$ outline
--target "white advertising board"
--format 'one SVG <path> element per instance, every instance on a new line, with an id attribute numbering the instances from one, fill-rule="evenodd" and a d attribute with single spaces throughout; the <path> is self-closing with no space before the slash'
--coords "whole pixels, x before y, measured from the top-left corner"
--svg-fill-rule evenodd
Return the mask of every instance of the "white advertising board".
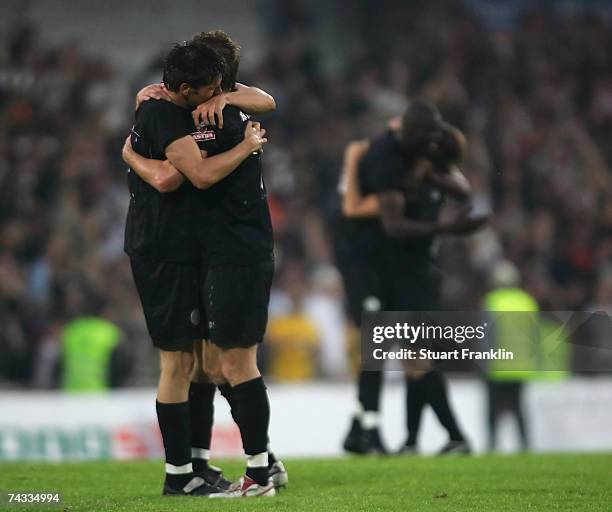
<path id="1" fill-rule="evenodd" d="M 73 394 L 29 392 L 0 392 L 0 460 L 73 460 L 111 458 L 158 458 L 163 454 L 155 413 L 155 391 L 151 389 L 114 391 L 106 394 Z M 527 385 L 525 397 L 527 418 L 534 451 L 612 451 L 612 378 L 575 378 L 564 382 L 534 382 Z M 336 456 L 341 454 L 341 442 L 348 428 L 356 394 L 353 383 L 312 382 L 296 384 L 269 384 L 272 413 L 270 436 L 273 448 L 282 457 Z M 454 378 L 450 380 L 451 400 L 460 424 L 477 452 L 484 451 L 486 444 L 486 389 L 480 381 Z M 392 449 L 399 447 L 405 438 L 404 384 L 390 375 L 383 391 L 382 424 L 384 438 Z M 218 395 L 216 399 L 215 426 L 212 445 L 213 457 L 236 457 L 242 454 L 240 437 L 224 400 Z M 423 453 L 432 453 L 445 442 L 446 436 L 431 411 L 427 410 L 423 418 L 419 446 Z M 511 451 L 518 446 L 513 423 L 505 420 L 500 426 L 500 443 L 502 451 Z"/>

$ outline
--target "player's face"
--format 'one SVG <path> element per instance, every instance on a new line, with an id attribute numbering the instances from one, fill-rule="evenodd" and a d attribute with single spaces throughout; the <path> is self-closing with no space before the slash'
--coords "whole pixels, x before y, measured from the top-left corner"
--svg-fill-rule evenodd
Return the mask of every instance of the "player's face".
<path id="1" fill-rule="evenodd" d="M 209 100 L 212 97 L 220 91 L 221 75 L 216 80 L 209 84 L 200 87 L 196 89 L 190 88 L 187 94 L 186 100 L 189 105 L 194 107 Z"/>
<path id="2" fill-rule="evenodd" d="M 427 155 L 436 149 L 439 144 L 442 132 L 439 126 L 435 124 L 428 124 L 426 125 L 417 125 L 404 130 L 404 142 L 407 148 L 413 152 L 420 155 Z"/>
<path id="3" fill-rule="evenodd" d="M 423 134 L 423 140 L 426 147 L 426 154 L 431 154 L 436 151 L 440 144 L 443 136 L 443 132 L 440 126 L 436 125 L 428 128 Z"/>

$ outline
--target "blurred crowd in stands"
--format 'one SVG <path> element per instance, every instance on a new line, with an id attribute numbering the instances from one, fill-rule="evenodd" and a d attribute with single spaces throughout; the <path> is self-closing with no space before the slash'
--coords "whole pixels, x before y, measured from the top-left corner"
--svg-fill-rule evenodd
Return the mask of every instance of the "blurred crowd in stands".
<path id="1" fill-rule="evenodd" d="M 336 189 L 344 146 L 350 139 L 374 137 L 382 132 L 389 117 L 402 111 L 408 96 L 426 96 L 437 103 L 446 119 L 464 130 L 469 142 L 469 156 L 462 166 L 476 193 L 476 208 L 494 211 L 492 226 L 467 240 L 444 239 L 440 249 L 441 267 L 445 275 L 444 307 L 476 310 L 487 287 L 488 272 L 501 258 L 513 262 L 522 272 L 522 285 L 535 296 L 544 310 L 612 310 L 612 58 L 612 28 L 599 13 L 581 10 L 564 15 L 540 8 L 521 11 L 511 26 L 493 27 L 475 12 L 456 2 L 391 2 L 382 10 L 377 2 L 363 1 L 334 34 L 326 34 L 309 2 L 278 2 L 260 20 L 269 39 L 264 59 L 240 79 L 274 94 L 278 111 L 262 119 L 270 139 L 265 151 L 265 169 L 276 236 L 278 262 L 265 355 L 268 373 L 281 379 L 306 379 L 319 376 L 340 377 L 350 374 L 356 342 L 344 316 L 342 285 L 333 260 L 333 237 L 337 208 Z M 152 384 L 158 371 L 122 245 L 128 194 L 120 149 L 133 114 L 113 107 L 113 90 L 122 78 L 101 55 L 88 55 L 71 42 L 56 47 L 39 43 L 36 27 L 23 20 L 15 20 L 0 49 L 0 378 L 1 385 L 38 388 L 55 387 L 62 328 L 69 320 L 86 315 L 102 316 L 122 328 L 126 357 L 134 361 L 124 385 Z M 338 2 L 336 20 L 340 24 L 344 2 Z M 133 94 L 144 83 L 130 83 Z"/>

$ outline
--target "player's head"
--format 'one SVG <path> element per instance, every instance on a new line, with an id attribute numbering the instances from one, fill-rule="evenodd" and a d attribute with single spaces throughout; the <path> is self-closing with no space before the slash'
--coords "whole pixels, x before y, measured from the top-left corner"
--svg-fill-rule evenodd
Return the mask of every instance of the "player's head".
<path id="1" fill-rule="evenodd" d="M 211 98 L 219 87 L 224 70 L 223 58 L 213 49 L 204 45 L 194 44 L 188 41 L 172 48 L 165 59 L 163 80 L 167 88 L 183 97 L 187 104 L 195 106 L 206 101 Z"/>
<path id="2" fill-rule="evenodd" d="M 411 101 L 403 116 L 402 121 L 401 141 L 405 150 L 415 155 L 423 155 L 427 154 L 431 143 L 437 141 L 441 134 L 442 117 L 437 107 L 432 103 L 426 100 L 420 99 L 416 99 Z"/>
<path id="3" fill-rule="evenodd" d="M 194 36 L 192 41 L 196 43 L 201 43 L 214 49 L 224 59 L 225 71 L 222 76 L 221 87 L 222 91 L 231 91 L 235 89 L 240 61 L 241 46 L 234 42 L 226 32 L 218 30 L 216 31 L 202 32 Z"/>
<path id="4" fill-rule="evenodd" d="M 447 170 L 450 166 L 459 164 L 464 158 L 467 151 L 467 142 L 465 136 L 459 129 L 452 125 L 447 123 L 442 123 L 440 136 L 435 147 L 432 152 L 431 159 L 435 167 L 439 170 Z"/>

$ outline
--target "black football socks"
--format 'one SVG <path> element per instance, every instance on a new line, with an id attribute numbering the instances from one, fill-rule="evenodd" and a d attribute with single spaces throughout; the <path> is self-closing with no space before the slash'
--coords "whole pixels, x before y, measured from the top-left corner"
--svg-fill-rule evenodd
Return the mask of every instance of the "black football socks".
<path id="1" fill-rule="evenodd" d="M 378 428 L 378 421 L 380 406 L 380 398 L 383 379 L 383 372 L 379 371 L 366 371 L 362 370 L 359 375 L 358 382 L 358 398 L 361 408 L 359 415 L 360 422 L 363 429 L 369 430 L 374 428 Z"/>
<path id="2" fill-rule="evenodd" d="M 406 446 L 412 447 L 416 446 L 419 430 L 422 413 L 426 400 L 426 391 L 423 385 L 423 379 L 413 379 L 406 376 L 406 418 L 408 437 L 406 441 Z"/>
<path id="3" fill-rule="evenodd" d="M 197 382 L 191 382 L 189 392 L 190 426 L 191 424 L 191 457 L 194 471 L 201 471 L 207 468 L 210 457 L 210 447 L 212 432 L 214 412 L 214 399 L 217 386 L 214 384 L 206 382 L 201 383 Z"/>
<path id="4" fill-rule="evenodd" d="M 440 371 L 432 370 L 423 376 L 420 384 L 424 387 L 428 402 L 431 406 L 442 425 L 448 432 L 450 439 L 454 441 L 463 441 L 464 437 L 460 431 L 449 405 L 447 389 L 444 376 Z"/>
<path id="5" fill-rule="evenodd" d="M 247 456 L 247 475 L 260 485 L 268 485 L 268 466 L 269 462 L 267 449 L 268 439 L 268 430 L 270 418 L 270 408 L 267 393 L 267 389 L 261 376 L 232 387 L 231 391 L 232 399 L 238 411 L 238 421 L 244 450 Z"/>
<path id="6" fill-rule="evenodd" d="M 226 400 L 229 404 L 232 417 L 237 425 L 239 425 L 238 416 L 238 409 L 232 394 L 232 386 L 228 383 L 223 384 L 218 386 L 218 387 L 221 394 Z M 268 466 L 270 467 L 278 461 L 274 454 L 271 450 L 269 440 L 268 438 L 267 448 L 268 452 Z"/>
<path id="7" fill-rule="evenodd" d="M 219 385 L 218 388 L 221 394 L 226 400 L 230 407 L 230 411 L 233 419 L 236 424 L 239 425 L 237 404 L 235 402 L 232 392 L 232 386 L 228 383 L 224 383 L 226 384 Z"/>
<path id="8" fill-rule="evenodd" d="M 159 425 L 162 436 L 165 451 L 166 471 L 166 483 L 173 489 L 177 490 L 181 489 L 192 479 L 193 475 L 191 456 L 191 446 L 189 402 L 175 403 L 161 403 L 156 400 L 156 408 Z"/>

